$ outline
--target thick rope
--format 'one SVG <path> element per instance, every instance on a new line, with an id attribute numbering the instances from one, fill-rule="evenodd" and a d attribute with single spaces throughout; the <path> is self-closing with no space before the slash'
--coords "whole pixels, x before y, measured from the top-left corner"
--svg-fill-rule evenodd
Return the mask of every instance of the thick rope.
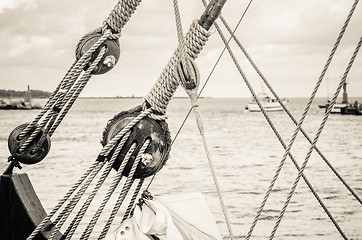
<path id="1" fill-rule="evenodd" d="M 57 230 L 59 231 L 66 220 L 72 212 L 76 205 L 79 201 L 91 183 L 104 165 L 105 164 L 103 161 L 102 163 L 98 165 L 95 169 L 90 175 L 86 182 L 82 185 L 80 189 L 70 201 L 67 205 L 59 215 L 54 222 L 53 222 L 55 226 L 49 238 L 49 240 L 54 239 Z"/>
<path id="2" fill-rule="evenodd" d="M 139 193 L 144 181 L 144 178 L 141 178 L 139 182 L 130 201 L 128 206 L 123 216 L 121 223 L 123 223 L 129 216 L 132 210 L 136 199 Z"/>
<path id="3" fill-rule="evenodd" d="M 48 124 L 45 134 L 49 132 L 49 136 L 51 136 L 71 107 L 90 78 L 92 71 L 97 64 L 92 63 L 90 68 L 77 83 L 78 87 L 76 86 L 69 91 L 82 72 L 86 65 L 88 65 L 92 55 L 106 39 L 119 39 L 122 27 L 127 23 L 131 15 L 142 0 L 119 0 L 114 8 L 108 17 L 104 22 L 101 30 L 103 34 L 99 40 L 76 62 L 72 65 L 59 85 L 50 97 L 48 101 L 40 113 L 22 132 L 19 136 L 20 140 L 31 130 L 32 130 L 50 108 L 49 116 L 45 117 L 42 122 L 19 149 L 20 152 L 24 151 L 34 139 L 41 130 L 41 128 Z M 59 118 L 54 120 L 61 110 L 63 111 Z M 79 55 L 80 48 L 78 43 L 76 51 Z M 97 63 L 102 59 L 98 57 L 96 58 Z M 99 54 L 103 56 L 105 49 Z M 90 33 L 92 33 L 99 30 L 95 30 Z M 66 105 L 65 109 L 61 108 Z M 39 147 L 42 143 L 38 143 Z"/>
<path id="4" fill-rule="evenodd" d="M 87 170 L 82 176 L 71 188 L 67 193 L 58 203 L 51 211 L 42 221 L 35 229 L 27 239 L 28 240 L 32 240 L 48 222 L 61 207 L 78 188 L 89 175 L 90 173 L 94 171 L 95 168 L 97 168 L 97 165 L 101 164 L 100 162 L 96 161 L 87 169 Z"/>
<path id="5" fill-rule="evenodd" d="M 184 76 L 179 76 L 182 78 L 178 80 L 181 81 L 184 77 L 188 79 L 190 79 L 191 75 L 191 68 L 189 55 L 187 55 L 187 51 L 184 38 L 181 21 L 180 12 L 179 14 L 178 0 L 173 0 L 175 19 L 177 30 L 178 39 L 180 52 L 180 63 L 175 67 L 178 67 L 184 74 Z M 185 83 L 186 79 L 184 79 L 183 83 L 184 81 Z M 181 64 L 182 66 L 179 65 Z"/>
<path id="6" fill-rule="evenodd" d="M 313 194 L 335 226 L 339 231 L 343 233 L 343 232 L 321 199 L 314 189 L 313 187 L 305 175 L 303 174 L 302 176 L 304 180 Z M 260 103 L 259 99 L 257 102 L 261 110 L 269 125 L 280 142 L 284 148 L 285 149 L 287 148 L 285 143 L 266 112 L 263 107 Z M 223 41 L 238 69 L 242 72 L 241 68 L 235 56 L 232 52 L 225 37 L 221 31 L 217 23 L 215 22 L 214 24 L 216 27 Z M 299 172 L 300 167 L 297 162 L 291 153 L 288 154 L 288 155 Z M 256 95 L 245 75 L 244 80 L 252 93 L 252 94 Z"/>
<path id="7" fill-rule="evenodd" d="M 123 202 L 123 201 L 130 189 L 134 181 L 134 177 L 133 176 L 142 157 L 142 155 L 150 143 L 149 139 L 145 141 L 145 142 L 138 153 L 136 159 L 135 159 L 127 179 L 119 196 L 116 202 L 108 220 L 103 229 L 98 239 L 104 239 L 120 207 Z"/>
<path id="8" fill-rule="evenodd" d="M 313 141 L 312 145 L 310 147 L 305 159 L 299 172 L 295 180 L 289 193 L 286 201 L 279 215 L 271 234 L 269 238 L 269 239 L 273 239 L 273 238 L 280 223 L 286 210 L 291 199 L 294 193 L 301 176 L 303 172 L 307 165 L 309 159 L 318 140 L 321 134 L 326 122 L 335 103 L 341 89 L 343 85 L 346 81 L 347 76 L 352 66 L 360 48 L 362 43 L 362 37 L 361 37 L 345 71 L 345 72 L 339 84 L 332 100 L 327 110 Z M 345 235 L 344 237 L 343 235 L 344 239 L 348 239 Z"/>
<path id="9" fill-rule="evenodd" d="M 168 104 L 177 88 L 179 84 L 177 77 L 176 67 L 179 63 L 180 59 L 180 45 L 176 50 L 166 66 L 159 77 L 158 80 L 151 90 L 149 94 L 145 97 L 145 101 L 149 103 L 154 110 L 165 115 Z M 195 59 L 198 55 L 202 49 L 206 42 L 210 34 L 197 23 L 196 19 L 191 26 L 190 29 L 185 38 L 185 45 L 187 49 L 187 53 L 191 58 Z"/>
<path id="10" fill-rule="evenodd" d="M 231 35 L 230 39 L 233 38 L 248 60 L 266 85 L 273 95 L 277 100 L 288 115 L 295 125 L 297 125 L 297 121 L 290 111 L 287 108 L 278 95 L 266 79 L 262 72 L 260 70 L 247 52 L 239 40 L 234 34 L 235 30 L 232 32 L 229 26 L 224 18 L 220 15 L 219 17 L 224 25 Z M 332 165 L 319 149 L 316 145 L 315 148 L 316 151 L 327 165 L 343 184 L 355 198 L 361 205 L 362 203 L 362 202 L 360 198 L 338 172 Z M 309 143 L 313 143 L 311 139 L 302 127 L 301 129 L 300 129 L 302 133 L 308 141 Z"/>
<path id="11" fill-rule="evenodd" d="M 130 17 L 134 12 L 139 4 L 140 4 L 141 0 L 122 0 L 118 1 L 114 8 L 111 12 L 107 19 L 105 20 L 103 24 L 103 28 L 107 28 L 109 26 L 112 30 L 113 32 L 117 33 L 121 33 L 121 31 L 124 26 L 128 21 Z"/>
<path id="12" fill-rule="evenodd" d="M 88 239 L 88 238 L 92 232 L 99 218 L 105 207 L 115 190 L 121 180 L 122 176 L 122 173 L 128 162 L 136 147 L 136 144 L 133 144 L 130 148 L 120 166 L 117 173 L 112 182 L 102 202 L 93 216 L 87 227 L 84 231 L 81 237 L 81 239 Z"/>
<path id="13" fill-rule="evenodd" d="M 127 133 L 122 139 L 116 148 L 111 158 L 108 162 L 106 167 L 104 171 L 100 177 L 96 185 L 91 193 L 76 216 L 73 220 L 73 221 L 68 227 L 68 228 L 64 234 L 67 237 L 64 239 L 71 239 L 72 236 L 79 224 L 84 215 L 95 196 L 109 174 L 112 168 L 113 164 L 118 156 L 121 150 L 128 138 L 131 132 L 127 132 Z M 124 169 L 118 169 L 121 173 Z M 125 159 L 124 162 L 128 162 L 128 159 Z"/>

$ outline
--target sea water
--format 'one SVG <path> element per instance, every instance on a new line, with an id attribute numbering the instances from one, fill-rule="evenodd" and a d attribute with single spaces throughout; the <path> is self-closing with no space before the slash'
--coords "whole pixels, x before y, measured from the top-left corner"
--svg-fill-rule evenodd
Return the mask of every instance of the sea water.
<path id="1" fill-rule="evenodd" d="M 207 143 L 229 219 L 236 239 L 242 239 L 247 233 L 264 197 L 273 176 L 284 154 L 284 149 L 261 113 L 244 111 L 249 99 L 222 99 L 202 98 L 198 109 L 204 128 Z M 128 99 L 78 99 L 70 111 L 51 138 L 51 150 L 43 161 L 35 165 L 23 165 L 22 169 L 14 172 L 27 172 L 45 209 L 48 213 L 68 190 L 94 161 L 101 149 L 100 139 L 107 122 L 118 112 L 132 108 L 142 103 L 142 98 Z M 149 189 L 153 195 L 165 195 L 192 192 L 202 192 L 224 238 L 228 239 L 228 232 L 203 145 L 194 116 L 190 114 L 173 144 L 169 159 L 164 167 L 156 176 Z M 362 117 L 351 115 L 331 115 L 317 143 L 318 148 L 344 179 L 358 195 L 362 197 Z M 351 239 L 362 239 L 362 206 L 350 193 L 314 150 L 304 173 L 347 237 Z M 277 231 L 274 239 L 338 239 L 342 238 L 303 180 L 301 179 Z M 256 226 L 251 239 L 263 239 L 268 238 L 298 172 L 288 157 Z M 40 110 L 0 110 L 0 169 L 5 170 L 9 153 L 7 145 L 7 138 L 12 129 L 20 124 L 32 121 Z M 173 99 L 167 110 L 168 124 L 173 139 L 190 109 L 189 99 Z M 269 114 L 270 120 L 287 146 L 296 127 L 284 112 L 274 112 Z M 325 102 L 318 98 L 312 105 L 302 127 L 313 140 L 324 116 L 324 109 L 319 109 L 317 105 Z M 311 146 L 299 132 L 291 149 L 291 153 L 301 167 Z M 297 121 L 301 118 L 307 99 L 291 99 L 287 106 Z M 103 225 L 102 221 L 96 225 Z"/>

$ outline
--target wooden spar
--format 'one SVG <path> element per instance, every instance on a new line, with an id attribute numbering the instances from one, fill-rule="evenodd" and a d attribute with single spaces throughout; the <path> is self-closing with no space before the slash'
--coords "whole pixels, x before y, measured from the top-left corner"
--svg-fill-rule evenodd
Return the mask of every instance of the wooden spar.
<path id="1" fill-rule="evenodd" d="M 0 178 L 0 214 L 1 212 L 0 221 L 0 240 L 15 240 L 26 239 L 40 222 L 41 222 L 46 215 L 46 213 L 35 192 L 27 174 L 24 173 L 20 174 L 3 174 Z M 53 227 L 50 222 L 34 239 L 39 240 L 48 239 L 49 235 L 49 232 Z M 58 231 L 55 239 L 60 239 L 62 234 Z"/>
<path id="2" fill-rule="evenodd" d="M 213 23 L 219 15 L 226 1 L 227 0 L 212 0 L 207 6 L 204 12 L 200 18 L 199 23 L 204 29 L 209 30 Z"/>

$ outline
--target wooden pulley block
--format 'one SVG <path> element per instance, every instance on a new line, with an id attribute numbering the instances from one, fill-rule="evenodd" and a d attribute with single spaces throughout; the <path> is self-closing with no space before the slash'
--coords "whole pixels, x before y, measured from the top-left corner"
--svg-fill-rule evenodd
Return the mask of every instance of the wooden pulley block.
<path id="1" fill-rule="evenodd" d="M 29 138 L 38 126 L 34 126 L 23 138 L 18 137 L 22 132 L 29 124 L 21 124 L 14 129 L 10 134 L 8 140 L 8 147 L 10 152 L 15 159 L 20 162 L 26 164 L 34 164 L 39 162 L 45 158 L 48 153 L 50 149 L 51 144 L 49 135 L 44 133 L 44 131 L 42 128 L 40 131 L 27 147 L 22 151 L 20 151 L 21 147 Z"/>
<path id="2" fill-rule="evenodd" d="M 180 61 L 178 65 L 177 64 L 176 78 L 179 79 L 179 82 L 184 89 L 189 90 L 195 89 L 199 85 L 200 77 L 199 71 L 196 62 L 191 58 L 186 58 L 185 61 Z M 183 63 L 189 64 L 186 66 Z"/>
<path id="3" fill-rule="evenodd" d="M 111 39 L 107 39 L 104 43 L 102 43 L 94 53 L 92 56 L 90 63 L 94 61 L 98 55 L 100 51 L 105 45 L 106 51 L 102 58 L 98 64 L 92 72 L 92 74 L 102 74 L 107 72 L 113 68 L 119 60 L 120 54 L 120 45 L 118 40 Z M 89 50 L 102 36 L 102 33 L 96 32 L 86 36 L 78 43 L 80 50 L 75 54 L 78 61 L 83 54 Z M 89 64 L 85 70 L 91 65 Z"/>
<path id="4" fill-rule="evenodd" d="M 146 178 L 158 172 L 164 165 L 168 157 L 170 145 L 170 136 L 167 125 L 165 121 L 157 121 L 146 116 L 131 128 L 131 133 L 114 163 L 113 168 L 118 171 L 119 168 L 132 144 L 136 143 L 137 147 L 131 156 L 122 174 L 127 177 L 131 169 L 132 165 L 144 143 L 149 139 L 150 143 L 143 154 L 141 155 L 141 159 L 134 176 L 136 178 Z M 139 110 L 135 112 L 133 110 L 126 112 L 122 112 L 109 121 L 103 134 L 102 143 L 103 147 L 126 126 L 130 122 L 139 114 Z M 110 153 L 109 158 L 113 154 L 114 150 Z"/>

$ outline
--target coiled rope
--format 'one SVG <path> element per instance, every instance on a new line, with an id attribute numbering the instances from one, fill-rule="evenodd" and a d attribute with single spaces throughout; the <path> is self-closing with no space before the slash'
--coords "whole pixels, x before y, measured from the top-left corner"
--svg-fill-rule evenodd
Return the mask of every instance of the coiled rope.
<path id="1" fill-rule="evenodd" d="M 180 83 L 179 83 L 176 70 L 178 65 L 180 61 L 180 45 L 176 50 L 166 66 L 163 70 L 157 81 L 149 93 L 145 98 L 146 102 L 151 105 L 151 108 L 161 114 L 165 114 L 169 102 Z M 196 58 L 201 51 L 207 40 L 210 35 L 208 31 L 204 29 L 198 24 L 197 20 L 194 20 L 190 28 L 184 39 L 187 54 L 190 56 L 191 60 Z"/>

